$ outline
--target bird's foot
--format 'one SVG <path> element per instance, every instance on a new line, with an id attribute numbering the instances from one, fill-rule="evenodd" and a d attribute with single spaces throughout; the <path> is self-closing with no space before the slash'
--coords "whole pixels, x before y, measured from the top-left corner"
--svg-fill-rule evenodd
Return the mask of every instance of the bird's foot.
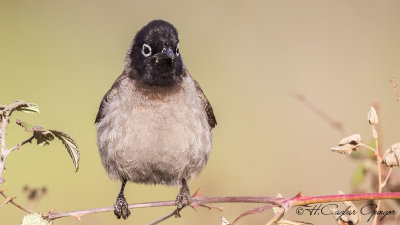
<path id="1" fill-rule="evenodd" d="M 182 186 L 179 193 L 176 198 L 175 205 L 176 203 L 177 209 L 175 215 L 175 217 L 181 217 L 180 212 L 180 210 L 184 208 L 186 206 L 190 204 L 191 198 L 189 189 L 185 182 Z"/>
<path id="2" fill-rule="evenodd" d="M 119 220 L 122 216 L 123 219 L 127 219 L 129 217 L 130 213 L 130 211 L 128 207 L 128 203 L 127 203 L 125 198 L 123 194 L 121 195 L 122 194 L 118 195 L 116 202 L 114 206 L 114 213 Z"/>

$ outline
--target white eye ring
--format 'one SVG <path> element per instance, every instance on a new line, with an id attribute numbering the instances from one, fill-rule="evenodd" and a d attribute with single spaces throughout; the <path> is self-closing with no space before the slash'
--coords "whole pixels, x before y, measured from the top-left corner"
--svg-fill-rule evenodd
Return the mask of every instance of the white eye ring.
<path id="1" fill-rule="evenodd" d="M 179 56 L 180 55 L 179 48 L 179 44 L 178 42 L 176 49 L 176 55 Z"/>
<path id="2" fill-rule="evenodd" d="M 146 57 L 150 56 L 152 52 L 151 47 L 149 45 L 145 44 L 143 44 L 142 49 L 142 54 Z"/>

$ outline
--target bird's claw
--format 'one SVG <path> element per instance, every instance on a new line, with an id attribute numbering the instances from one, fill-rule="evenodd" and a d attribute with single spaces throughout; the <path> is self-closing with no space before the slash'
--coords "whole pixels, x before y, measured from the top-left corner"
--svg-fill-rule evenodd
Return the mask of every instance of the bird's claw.
<path id="1" fill-rule="evenodd" d="M 127 203 L 125 198 L 124 195 L 119 195 L 117 198 L 116 202 L 114 206 L 114 213 L 119 220 L 122 216 L 123 219 L 127 219 L 129 217 L 130 213 L 129 206 L 128 208 L 128 203 Z"/>
<path id="2" fill-rule="evenodd" d="M 179 193 L 176 198 L 175 204 L 177 207 L 176 214 L 175 212 L 175 217 L 181 217 L 180 213 L 179 213 L 181 209 L 182 209 L 186 206 L 190 204 L 190 202 L 191 198 L 190 193 L 188 188 L 184 186 L 185 187 L 182 187 Z"/>

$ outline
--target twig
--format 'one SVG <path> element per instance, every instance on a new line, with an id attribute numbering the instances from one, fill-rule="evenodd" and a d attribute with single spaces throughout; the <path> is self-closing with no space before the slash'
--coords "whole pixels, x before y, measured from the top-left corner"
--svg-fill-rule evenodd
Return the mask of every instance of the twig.
<path id="1" fill-rule="evenodd" d="M 9 201 L 5 203 L 8 203 L 9 202 L 20 209 L 27 213 L 31 213 L 31 211 L 26 209 L 20 205 L 15 202 L 14 199 L 15 198 L 8 198 L 4 193 L 5 190 L 3 189 L 1 189 L 0 192 L 1 195 Z"/>
<path id="2" fill-rule="evenodd" d="M 7 151 L 5 141 L 6 129 L 8 121 L 8 116 L 1 115 L 0 118 L 1 122 L 0 131 L 0 144 L 1 148 L 0 159 L 0 184 L 4 182 L 4 179 L 2 179 L 2 174 L 4 170 L 5 166 L 5 159 L 7 156 Z"/>
<path id="3" fill-rule="evenodd" d="M 147 224 L 148 225 L 154 225 L 159 223 L 175 215 L 176 215 L 177 211 L 177 209 L 172 212 L 152 222 Z"/>
<path id="4" fill-rule="evenodd" d="M 398 86 L 395 80 L 395 78 L 392 78 L 390 81 L 391 85 L 392 84 L 394 92 L 396 96 L 396 99 L 399 103 L 400 99 L 400 96 L 398 90 Z"/>
<path id="5" fill-rule="evenodd" d="M 342 135 L 346 135 L 347 133 L 341 122 L 335 120 L 322 110 L 310 101 L 303 95 L 302 94 L 294 93 L 293 96 L 295 99 L 302 103 L 313 112 L 318 116 L 330 124 L 331 124 L 332 127 L 339 131 Z"/>
<path id="6" fill-rule="evenodd" d="M 9 149 L 8 150 L 8 154 L 17 149 L 18 149 L 25 144 L 30 143 L 31 143 L 34 138 L 35 138 L 35 134 L 34 133 L 31 137 L 17 145 Z"/>
<path id="7" fill-rule="evenodd" d="M 365 144 L 361 143 L 360 143 L 357 145 L 368 149 L 374 152 L 375 154 L 376 152 L 377 151 L 373 148 Z"/>
<path id="8" fill-rule="evenodd" d="M 248 210 L 239 215 L 232 223 L 233 224 L 234 224 L 239 220 L 244 217 L 249 215 L 253 215 L 253 214 L 265 212 L 265 211 L 270 209 L 273 208 L 273 205 L 267 205 L 265 206 L 259 207 Z"/>
<path id="9" fill-rule="evenodd" d="M 191 198 L 190 206 L 194 207 L 208 203 L 261 203 L 281 206 L 288 209 L 292 207 L 318 203 L 338 202 L 347 201 L 353 201 L 387 199 L 400 199 L 400 192 L 392 192 L 390 193 L 370 193 L 360 194 L 338 195 L 316 196 L 307 196 L 299 195 L 293 198 L 260 197 L 246 196 L 216 197 L 195 196 Z M 104 208 L 99 208 L 66 212 L 57 212 L 53 211 L 49 212 L 46 218 L 52 220 L 69 216 L 79 218 L 85 215 L 95 213 L 105 212 L 114 210 L 114 207 L 106 207 Z M 171 206 L 175 206 L 175 200 L 170 201 L 162 201 L 142 203 L 130 204 L 128 208 L 137 208 L 156 207 Z"/>
<path id="10" fill-rule="evenodd" d="M 383 189 L 386 185 L 390 175 L 391 175 L 392 169 L 394 168 L 390 168 L 388 173 L 387 174 L 387 175 L 384 181 L 381 185 L 381 186 Z"/>
<path id="11" fill-rule="evenodd" d="M 382 180 L 382 158 L 380 152 L 380 144 L 378 134 L 380 135 L 380 126 L 378 122 L 378 118 L 377 113 L 375 108 L 378 108 L 378 104 L 374 104 L 375 107 L 371 107 L 371 111 L 368 113 L 369 117 L 368 119 L 371 125 L 371 126 L 373 137 L 375 141 L 375 151 L 376 161 L 378 169 L 378 193 L 381 193 L 383 189 Z M 378 221 L 378 217 L 377 213 L 374 217 L 374 220 L 373 225 L 377 225 L 379 223 Z M 381 200 L 378 200 L 377 203 L 376 211 L 379 211 L 381 203 Z M 375 120 L 373 121 L 371 123 L 371 120 Z"/>
<path id="12" fill-rule="evenodd" d="M 280 208 L 279 210 L 270 221 L 267 222 L 266 225 L 271 225 L 278 221 L 283 215 L 285 211 L 285 209 L 284 208 Z"/>
<path id="13" fill-rule="evenodd" d="M 176 209 L 170 213 L 146 225 L 154 225 L 159 223 L 173 216 L 173 215 L 177 215 L 183 208 L 178 211 L 178 209 Z M 210 210 L 212 209 L 216 209 L 220 211 L 224 211 L 223 210 L 221 207 L 211 206 L 203 205 L 199 205 L 202 207 L 206 208 Z M 196 212 L 197 210 L 197 206 L 192 206 L 192 207 Z M 196 196 L 197 193 L 198 195 L 198 190 L 197 190 L 194 196 Z"/>
<path id="14" fill-rule="evenodd" d="M 9 149 L 6 148 L 5 141 L 5 130 L 7 126 L 5 121 L 6 119 L 7 118 L 3 118 L 3 119 L 0 130 L 1 145 L 1 149 L 0 168 L 0 184 L 4 182 L 4 180 L 2 177 L 3 172 L 5 167 L 5 161 L 7 156 L 13 151 L 20 148 L 22 146 L 27 143 L 29 143 L 35 138 L 35 134 L 34 133 L 31 137 L 24 141 Z"/>

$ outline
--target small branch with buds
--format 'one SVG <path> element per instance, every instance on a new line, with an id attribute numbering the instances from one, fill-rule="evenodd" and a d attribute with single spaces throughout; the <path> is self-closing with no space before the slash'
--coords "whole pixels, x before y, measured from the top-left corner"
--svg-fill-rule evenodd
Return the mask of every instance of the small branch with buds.
<path id="1" fill-rule="evenodd" d="M 376 161 L 378 174 L 377 173 L 378 179 L 378 194 L 382 192 L 389 179 L 393 166 L 400 166 L 400 143 L 395 143 L 382 155 L 380 151 L 379 143 L 378 126 L 379 122 L 377 113 L 374 107 L 371 107 L 368 113 L 368 121 L 371 126 L 372 134 L 373 138 L 375 142 L 375 148 L 372 147 L 365 144 L 361 143 L 361 136 L 358 134 L 354 134 L 350 136 L 344 138 L 340 141 L 338 146 L 330 148 L 331 150 L 338 153 L 350 155 L 353 151 L 357 151 L 358 147 L 363 147 L 370 150 L 374 152 L 374 156 L 376 157 Z M 382 169 L 383 171 L 382 165 L 385 165 L 390 168 L 384 179 L 383 178 Z M 381 201 L 378 199 L 377 203 L 376 212 L 380 210 Z M 378 225 L 378 215 L 376 214 L 374 218 L 374 225 Z"/>

